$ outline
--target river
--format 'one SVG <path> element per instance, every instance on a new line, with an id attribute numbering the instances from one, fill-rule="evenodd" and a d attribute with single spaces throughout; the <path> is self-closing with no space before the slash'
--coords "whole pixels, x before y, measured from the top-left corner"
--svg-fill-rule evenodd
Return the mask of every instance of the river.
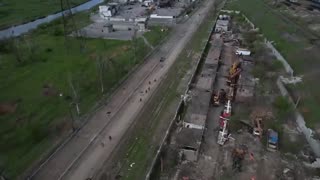
<path id="1" fill-rule="evenodd" d="M 46 23 L 48 23 L 60 17 L 61 17 L 63 12 L 57 12 L 59 13 L 52 14 L 47 16 L 43 18 L 40 18 L 36 20 L 23 24 L 11 27 L 6 29 L 0 30 L 0 39 L 19 36 L 22 34 L 29 32 L 31 30 L 35 29 L 40 25 Z M 87 10 L 105 1 L 103 0 L 91 0 L 87 2 L 77 6 L 71 9 L 72 12 L 74 13 L 82 11 Z"/>

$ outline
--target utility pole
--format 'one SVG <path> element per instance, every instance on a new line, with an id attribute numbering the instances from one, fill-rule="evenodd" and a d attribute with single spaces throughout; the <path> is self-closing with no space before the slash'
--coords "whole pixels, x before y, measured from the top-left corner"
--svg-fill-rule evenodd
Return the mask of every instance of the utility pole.
<path id="1" fill-rule="evenodd" d="M 137 45 L 136 41 L 137 39 L 136 35 L 137 37 L 137 25 L 134 25 L 134 33 L 132 38 L 132 42 L 134 50 L 134 57 L 133 64 L 137 63 L 136 62 L 136 55 L 137 47 L 136 47 Z"/>
<path id="2" fill-rule="evenodd" d="M 69 47 L 70 49 L 69 38 L 68 40 L 69 35 L 67 34 L 72 33 L 74 33 L 74 36 L 77 38 L 81 38 L 80 49 L 81 53 L 83 51 L 84 45 L 84 39 L 80 36 L 82 36 L 81 32 L 77 26 L 71 9 L 70 1 L 68 0 L 60 0 L 61 11 L 62 15 L 63 24 L 65 41 L 65 45 L 68 51 Z"/>
<path id="3" fill-rule="evenodd" d="M 72 130 L 73 132 L 76 131 L 77 128 L 75 126 L 75 121 L 72 111 L 72 105 L 74 105 L 74 104 L 72 101 L 69 105 L 69 111 L 71 119 Z"/>
<path id="4" fill-rule="evenodd" d="M 69 84 L 73 94 L 72 100 L 74 105 L 75 105 L 77 112 L 78 115 L 80 115 L 79 100 L 80 96 L 79 98 L 79 93 L 74 84 L 73 80 L 72 75 L 69 75 Z"/>

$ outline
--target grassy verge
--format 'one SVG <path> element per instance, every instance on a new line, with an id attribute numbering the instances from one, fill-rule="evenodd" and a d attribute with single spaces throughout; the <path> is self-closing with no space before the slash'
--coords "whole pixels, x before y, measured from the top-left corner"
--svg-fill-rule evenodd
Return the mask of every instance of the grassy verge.
<path id="1" fill-rule="evenodd" d="M 36 159 L 58 139 L 64 134 L 68 133 L 72 127 L 70 110 L 74 117 L 80 117 L 89 111 L 98 100 L 105 97 L 116 84 L 137 64 L 141 62 L 150 50 L 141 38 L 137 39 L 134 49 L 132 41 L 124 41 L 97 39 L 77 38 L 68 37 L 67 45 L 63 33 L 61 19 L 48 24 L 44 24 L 34 31 L 19 38 L 1 41 L 0 46 L 0 62 L 1 66 L 0 77 L 0 104 L 11 106 L 17 102 L 17 107 L 12 113 L 2 114 L 0 118 L 1 123 L 0 130 L 0 169 L 4 169 L 4 175 L 13 179 L 18 175 Z M 89 13 L 78 13 L 75 17 L 78 27 L 83 27 L 89 23 Z M 78 116 L 75 106 L 70 104 L 75 102 L 79 103 L 80 113 Z M 154 36 L 155 31 L 151 31 L 149 35 Z M 73 86 L 78 96 L 74 96 Z M 154 43 L 159 43 L 160 39 L 156 39 Z M 134 53 L 136 53 L 136 61 L 134 61 Z M 102 92 L 102 84 L 105 92 Z"/>
<path id="2" fill-rule="evenodd" d="M 170 120 L 174 114 L 173 108 L 177 106 L 180 98 L 179 95 L 185 89 L 187 84 L 184 85 L 185 88 L 178 87 L 179 83 L 185 75 L 188 69 L 195 65 L 194 56 L 190 56 L 190 51 L 194 54 L 200 54 L 203 47 L 204 47 L 212 26 L 212 21 L 214 18 L 214 13 L 212 10 L 206 18 L 180 55 L 170 71 L 163 85 L 152 102 L 158 102 L 149 107 L 148 109 L 153 109 L 153 112 L 148 111 L 143 117 L 143 119 L 148 119 L 148 121 L 152 121 L 151 126 L 145 126 L 143 130 L 139 130 L 133 137 L 127 149 L 126 156 L 123 161 L 123 166 L 120 174 L 123 174 L 123 179 L 142 179 L 145 175 L 147 169 L 150 164 L 152 159 L 156 153 L 159 142 L 155 137 L 160 135 L 155 133 L 159 127 L 159 123 L 170 122 Z M 136 163 L 131 167 L 132 163 Z M 171 113 L 171 116 L 167 115 Z M 161 134 L 159 138 L 161 140 Z"/>
<path id="3" fill-rule="evenodd" d="M 157 26 L 153 26 L 149 28 L 151 30 L 147 32 L 143 35 L 148 41 L 152 46 L 156 46 L 158 43 L 160 41 L 169 34 L 170 30 L 166 27 Z"/>
<path id="4" fill-rule="evenodd" d="M 320 108 L 320 102 L 319 95 L 320 85 L 315 83 L 320 72 L 317 70 L 320 66 L 320 57 L 318 53 L 320 49 L 318 45 L 310 38 L 310 34 L 306 34 L 302 29 L 306 27 L 301 27 L 297 24 L 287 20 L 280 14 L 266 5 L 263 1 L 255 0 L 233 0 L 228 2 L 226 9 L 240 10 L 255 24 L 259 27 L 262 33 L 270 40 L 274 41 L 275 46 L 282 54 L 293 68 L 296 74 L 305 75 L 303 84 L 299 90 L 302 93 L 301 98 L 301 103 L 299 107 L 305 118 L 308 126 L 313 128 L 319 126 L 318 120 L 320 116 L 318 109 Z"/>

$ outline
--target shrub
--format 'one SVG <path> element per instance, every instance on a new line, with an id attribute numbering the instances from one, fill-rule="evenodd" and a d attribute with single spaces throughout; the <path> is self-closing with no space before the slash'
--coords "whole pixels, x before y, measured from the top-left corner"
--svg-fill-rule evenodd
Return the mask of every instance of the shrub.
<path id="1" fill-rule="evenodd" d="M 47 129 L 46 126 L 43 126 L 38 124 L 36 125 L 31 126 L 31 136 L 34 143 L 40 142 L 42 140 L 49 134 Z"/>
<path id="2" fill-rule="evenodd" d="M 0 40 L 0 52 L 5 53 L 10 53 L 12 50 L 12 43 L 11 39 L 4 39 Z"/>
<path id="3" fill-rule="evenodd" d="M 277 114 L 281 119 L 285 117 L 284 116 L 288 115 L 291 111 L 292 113 L 293 107 L 292 105 L 286 97 L 278 96 L 275 100 L 273 104 L 273 105 L 276 109 L 277 110 Z"/>
<path id="4" fill-rule="evenodd" d="M 64 33 L 62 28 L 56 27 L 54 30 L 53 35 L 56 36 L 62 36 Z"/>
<path id="5" fill-rule="evenodd" d="M 45 52 L 46 51 L 48 53 L 53 51 L 53 49 L 51 48 L 46 48 Z"/>

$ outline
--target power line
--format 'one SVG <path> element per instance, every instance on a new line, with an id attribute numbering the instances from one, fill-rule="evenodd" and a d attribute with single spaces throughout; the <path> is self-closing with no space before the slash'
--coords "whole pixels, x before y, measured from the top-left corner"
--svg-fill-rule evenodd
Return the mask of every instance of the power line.
<path id="1" fill-rule="evenodd" d="M 76 38 L 81 39 L 80 43 L 80 47 L 81 51 L 83 50 L 84 46 L 84 39 L 81 32 L 78 27 L 74 18 L 72 10 L 70 3 L 70 0 L 60 0 L 61 11 L 62 15 L 63 27 L 65 41 L 65 45 L 68 50 L 70 47 L 70 38 L 69 40 L 70 34 L 69 36 L 70 32 L 72 36 L 72 33 Z"/>

